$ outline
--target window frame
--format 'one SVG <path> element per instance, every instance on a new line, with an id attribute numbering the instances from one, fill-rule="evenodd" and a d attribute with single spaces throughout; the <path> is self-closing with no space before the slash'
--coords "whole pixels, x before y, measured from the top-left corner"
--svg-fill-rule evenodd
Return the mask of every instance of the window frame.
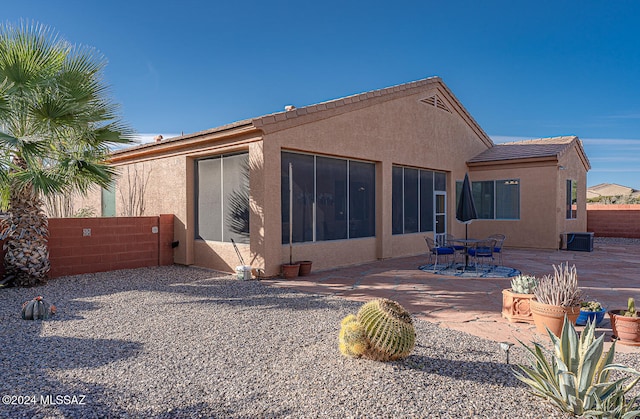
<path id="1" fill-rule="evenodd" d="M 486 180 L 478 181 L 471 181 L 472 190 L 474 193 L 474 199 L 477 209 L 479 205 L 479 201 L 475 195 L 474 184 L 477 185 L 483 183 L 487 183 L 491 184 L 492 193 L 491 211 L 492 215 L 490 218 L 486 217 L 479 217 L 478 220 L 514 221 L 517 221 L 521 219 L 521 187 L 520 189 L 521 182 L 520 178 L 511 178 L 507 179 Z M 518 187 L 517 206 L 517 217 L 513 218 L 498 217 L 498 202 L 497 185 L 501 182 L 517 182 Z M 456 182 L 456 208 L 460 197 L 460 193 L 463 182 L 461 179 Z"/>
<path id="2" fill-rule="evenodd" d="M 578 200 L 577 185 L 577 181 L 573 179 L 566 179 L 566 190 L 565 201 L 566 209 L 565 216 L 567 220 L 576 220 L 578 217 L 577 210 Z"/>
<path id="3" fill-rule="evenodd" d="M 397 236 L 401 235 L 433 232 L 435 229 L 435 221 L 434 223 L 435 211 L 434 206 L 435 200 L 434 196 L 436 191 L 442 192 L 446 192 L 446 173 L 434 170 L 394 164 L 392 167 L 392 200 L 399 199 L 401 203 L 395 204 L 392 202 L 392 235 Z M 417 217 L 415 221 L 416 227 L 407 232 L 407 211 L 406 192 L 407 194 L 406 173 L 407 170 L 416 172 L 417 180 L 415 184 L 417 206 L 416 204 Z M 425 204 L 430 204 L 430 219 L 428 223 L 423 222 L 424 214 Z M 394 190 L 398 168 L 401 170 L 399 186 L 401 190 Z M 424 177 L 428 177 L 431 184 L 425 191 Z M 401 212 L 399 220 L 396 220 L 397 214 L 393 214 L 396 209 L 395 205 L 398 205 L 398 210 Z M 425 199 L 423 197 L 423 192 L 430 193 L 431 196 Z M 397 225 L 398 221 L 402 226 Z M 439 190 L 436 186 L 440 186 Z M 427 173 L 431 175 L 426 176 Z"/>
<path id="4" fill-rule="evenodd" d="M 249 178 L 250 174 L 249 161 L 249 150 L 240 151 L 208 156 L 204 156 L 194 159 L 194 183 L 193 187 L 194 193 L 194 239 L 210 242 L 231 243 L 232 237 L 237 243 L 250 243 L 250 191 Z M 200 206 L 200 193 L 201 181 L 199 167 L 200 162 L 209 160 L 220 160 L 219 177 L 217 180 L 219 192 L 219 208 L 218 208 L 220 220 L 220 239 L 216 238 L 206 238 L 201 235 Z M 245 183 L 244 188 L 247 190 L 242 190 L 238 193 L 246 193 L 247 197 L 246 206 L 247 216 L 246 225 L 249 230 L 245 232 L 237 232 L 229 233 L 229 224 L 226 204 L 226 200 L 230 198 L 231 194 L 225 193 L 225 177 L 224 160 L 230 158 L 239 157 L 244 155 L 246 159 L 246 170 L 240 173 L 243 178 L 240 182 Z M 217 211 L 212 208 L 211 211 Z M 211 222 L 217 222 L 217 219 Z"/>
<path id="5" fill-rule="evenodd" d="M 370 161 L 303 152 L 281 149 L 281 183 L 288 178 L 288 171 L 285 178 L 283 165 L 285 160 L 282 156 L 286 154 L 301 156 L 309 156 L 313 158 L 313 195 L 311 203 L 312 211 L 311 229 L 312 229 L 311 240 L 298 240 L 294 238 L 293 243 L 315 243 L 376 237 L 376 218 L 377 214 L 376 201 L 376 163 Z M 346 162 L 346 176 L 344 181 L 345 189 L 345 209 L 344 220 L 346 224 L 346 238 L 319 238 L 318 229 L 318 159 L 326 160 L 331 159 Z M 351 216 L 356 210 L 351 200 L 353 193 L 352 188 L 355 184 L 351 183 L 357 177 L 352 175 L 352 166 L 356 164 L 364 164 L 369 165 L 373 176 L 372 180 L 373 184 L 366 203 L 361 210 L 371 212 L 371 205 L 373 209 L 372 219 L 362 220 L 369 222 L 367 235 L 355 235 L 359 230 Z M 281 184 L 281 206 L 282 244 L 288 244 L 288 232 L 284 231 L 285 223 L 289 223 L 289 217 L 284 218 L 284 213 L 288 208 L 288 185 Z M 361 186 L 357 189 L 367 190 L 365 186 Z"/>

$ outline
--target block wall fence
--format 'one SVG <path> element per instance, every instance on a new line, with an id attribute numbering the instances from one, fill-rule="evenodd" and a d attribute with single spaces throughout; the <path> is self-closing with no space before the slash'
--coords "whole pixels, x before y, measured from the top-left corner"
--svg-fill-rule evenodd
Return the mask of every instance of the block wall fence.
<path id="1" fill-rule="evenodd" d="M 87 273 L 173 264 L 173 238 L 174 214 L 164 214 L 159 216 L 139 217 L 70 218 L 49 218 L 49 247 L 51 267 L 49 278 Z M 4 274 L 4 267 L 0 265 L 0 275 Z M 0 252 L 4 258 L 4 249 Z"/>
<path id="2" fill-rule="evenodd" d="M 609 205 L 597 204 L 589 204 L 587 207 L 587 231 L 594 232 L 596 237 L 611 237 L 634 238 L 640 238 L 640 204 L 613 204 Z"/>
<path id="3" fill-rule="evenodd" d="M 174 214 L 165 214 L 160 216 L 142 217 L 67 218 L 50 218 L 49 223 L 50 237 L 49 242 L 51 266 L 50 278 L 68 275 L 173 264 L 173 236 Z M 595 237 L 609 237 L 640 238 L 640 205 L 627 204 L 613 205 L 589 204 L 587 208 L 587 231 L 594 232 Z M 4 268 L 0 262 L 0 278 L 4 273 Z M 84 235 L 86 228 L 91 230 L 91 236 Z M 0 245 L 0 257 L 4 258 L 4 252 Z M 156 234 L 154 227 L 158 229 Z"/>

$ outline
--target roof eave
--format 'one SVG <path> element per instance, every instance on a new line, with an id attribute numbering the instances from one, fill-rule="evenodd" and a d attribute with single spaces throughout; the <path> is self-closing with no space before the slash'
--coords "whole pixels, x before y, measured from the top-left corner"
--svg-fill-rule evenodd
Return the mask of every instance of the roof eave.
<path id="1" fill-rule="evenodd" d="M 255 127 L 249 122 L 246 121 L 241 124 L 231 124 L 214 129 L 171 138 L 158 143 L 151 143 L 131 148 L 120 150 L 113 152 L 108 160 L 108 163 L 117 163 L 171 153 L 195 146 L 206 146 L 206 144 L 249 135 L 254 133 L 259 135 L 261 131 Z"/>
<path id="2" fill-rule="evenodd" d="M 582 143 L 583 142 L 576 137 L 576 147 L 578 155 L 582 162 L 587 172 L 588 171 L 592 168 L 591 167 L 590 162 L 583 147 Z"/>
<path id="3" fill-rule="evenodd" d="M 520 158 L 502 159 L 479 161 L 474 162 L 472 161 L 467 161 L 467 167 L 482 167 L 500 165 L 518 164 L 539 163 L 549 162 L 550 163 L 557 163 L 558 159 L 556 155 L 549 156 L 545 156 L 530 158 Z"/>

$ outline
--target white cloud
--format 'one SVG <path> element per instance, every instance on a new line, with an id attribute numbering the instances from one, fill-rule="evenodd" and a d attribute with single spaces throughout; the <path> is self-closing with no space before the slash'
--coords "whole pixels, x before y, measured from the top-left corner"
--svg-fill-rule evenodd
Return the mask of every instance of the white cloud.
<path id="1" fill-rule="evenodd" d="M 615 146 L 619 146 L 640 147 L 640 139 L 628 139 L 606 138 L 584 138 L 580 140 L 582 140 L 583 144 L 588 145 L 598 145 Z"/>
<path id="2" fill-rule="evenodd" d="M 611 115 L 605 116 L 605 118 L 612 119 L 640 119 L 640 114 L 636 113 L 631 113 L 627 114 Z"/>

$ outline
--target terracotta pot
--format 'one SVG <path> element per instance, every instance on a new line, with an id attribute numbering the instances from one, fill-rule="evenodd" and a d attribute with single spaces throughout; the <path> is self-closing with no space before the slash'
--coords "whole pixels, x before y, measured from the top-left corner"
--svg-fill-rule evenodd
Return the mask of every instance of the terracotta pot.
<path id="1" fill-rule="evenodd" d="M 520 322 L 533 323 L 533 319 L 530 307 L 531 300 L 536 296 L 533 294 L 524 294 L 516 293 L 510 289 L 505 289 L 502 291 L 503 297 L 502 312 L 502 316 L 510 322 Z"/>
<path id="2" fill-rule="evenodd" d="M 626 310 L 615 310 L 607 312 L 610 317 L 613 334 L 618 340 L 619 344 L 634 346 L 640 346 L 640 317 L 626 317 L 617 313 L 619 313 Z"/>
<path id="3" fill-rule="evenodd" d="M 298 276 L 300 268 L 300 264 L 296 263 L 292 264 L 283 264 L 282 267 L 282 274 L 283 278 L 288 279 L 294 278 Z"/>
<path id="4" fill-rule="evenodd" d="M 575 325 L 580 312 L 580 305 L 569 307 L 551 305 L 541 303 L 534 299 L 535 300 L 531 300 L 531 306 L 532 316 L 538 332 L 545 335 L 547 334 L 546 327 L 555 335 L 559 337 L 561 334 L 565 316 Z"/>
<path id="5" fill-rule="evenodd" d="M 311 272 L 312 265 L 312 261 L 298 261 L 300 262 L 296 262 L 300 265 L 299 274 L 299 276 L 306 276 L 310 274 Z"/>

